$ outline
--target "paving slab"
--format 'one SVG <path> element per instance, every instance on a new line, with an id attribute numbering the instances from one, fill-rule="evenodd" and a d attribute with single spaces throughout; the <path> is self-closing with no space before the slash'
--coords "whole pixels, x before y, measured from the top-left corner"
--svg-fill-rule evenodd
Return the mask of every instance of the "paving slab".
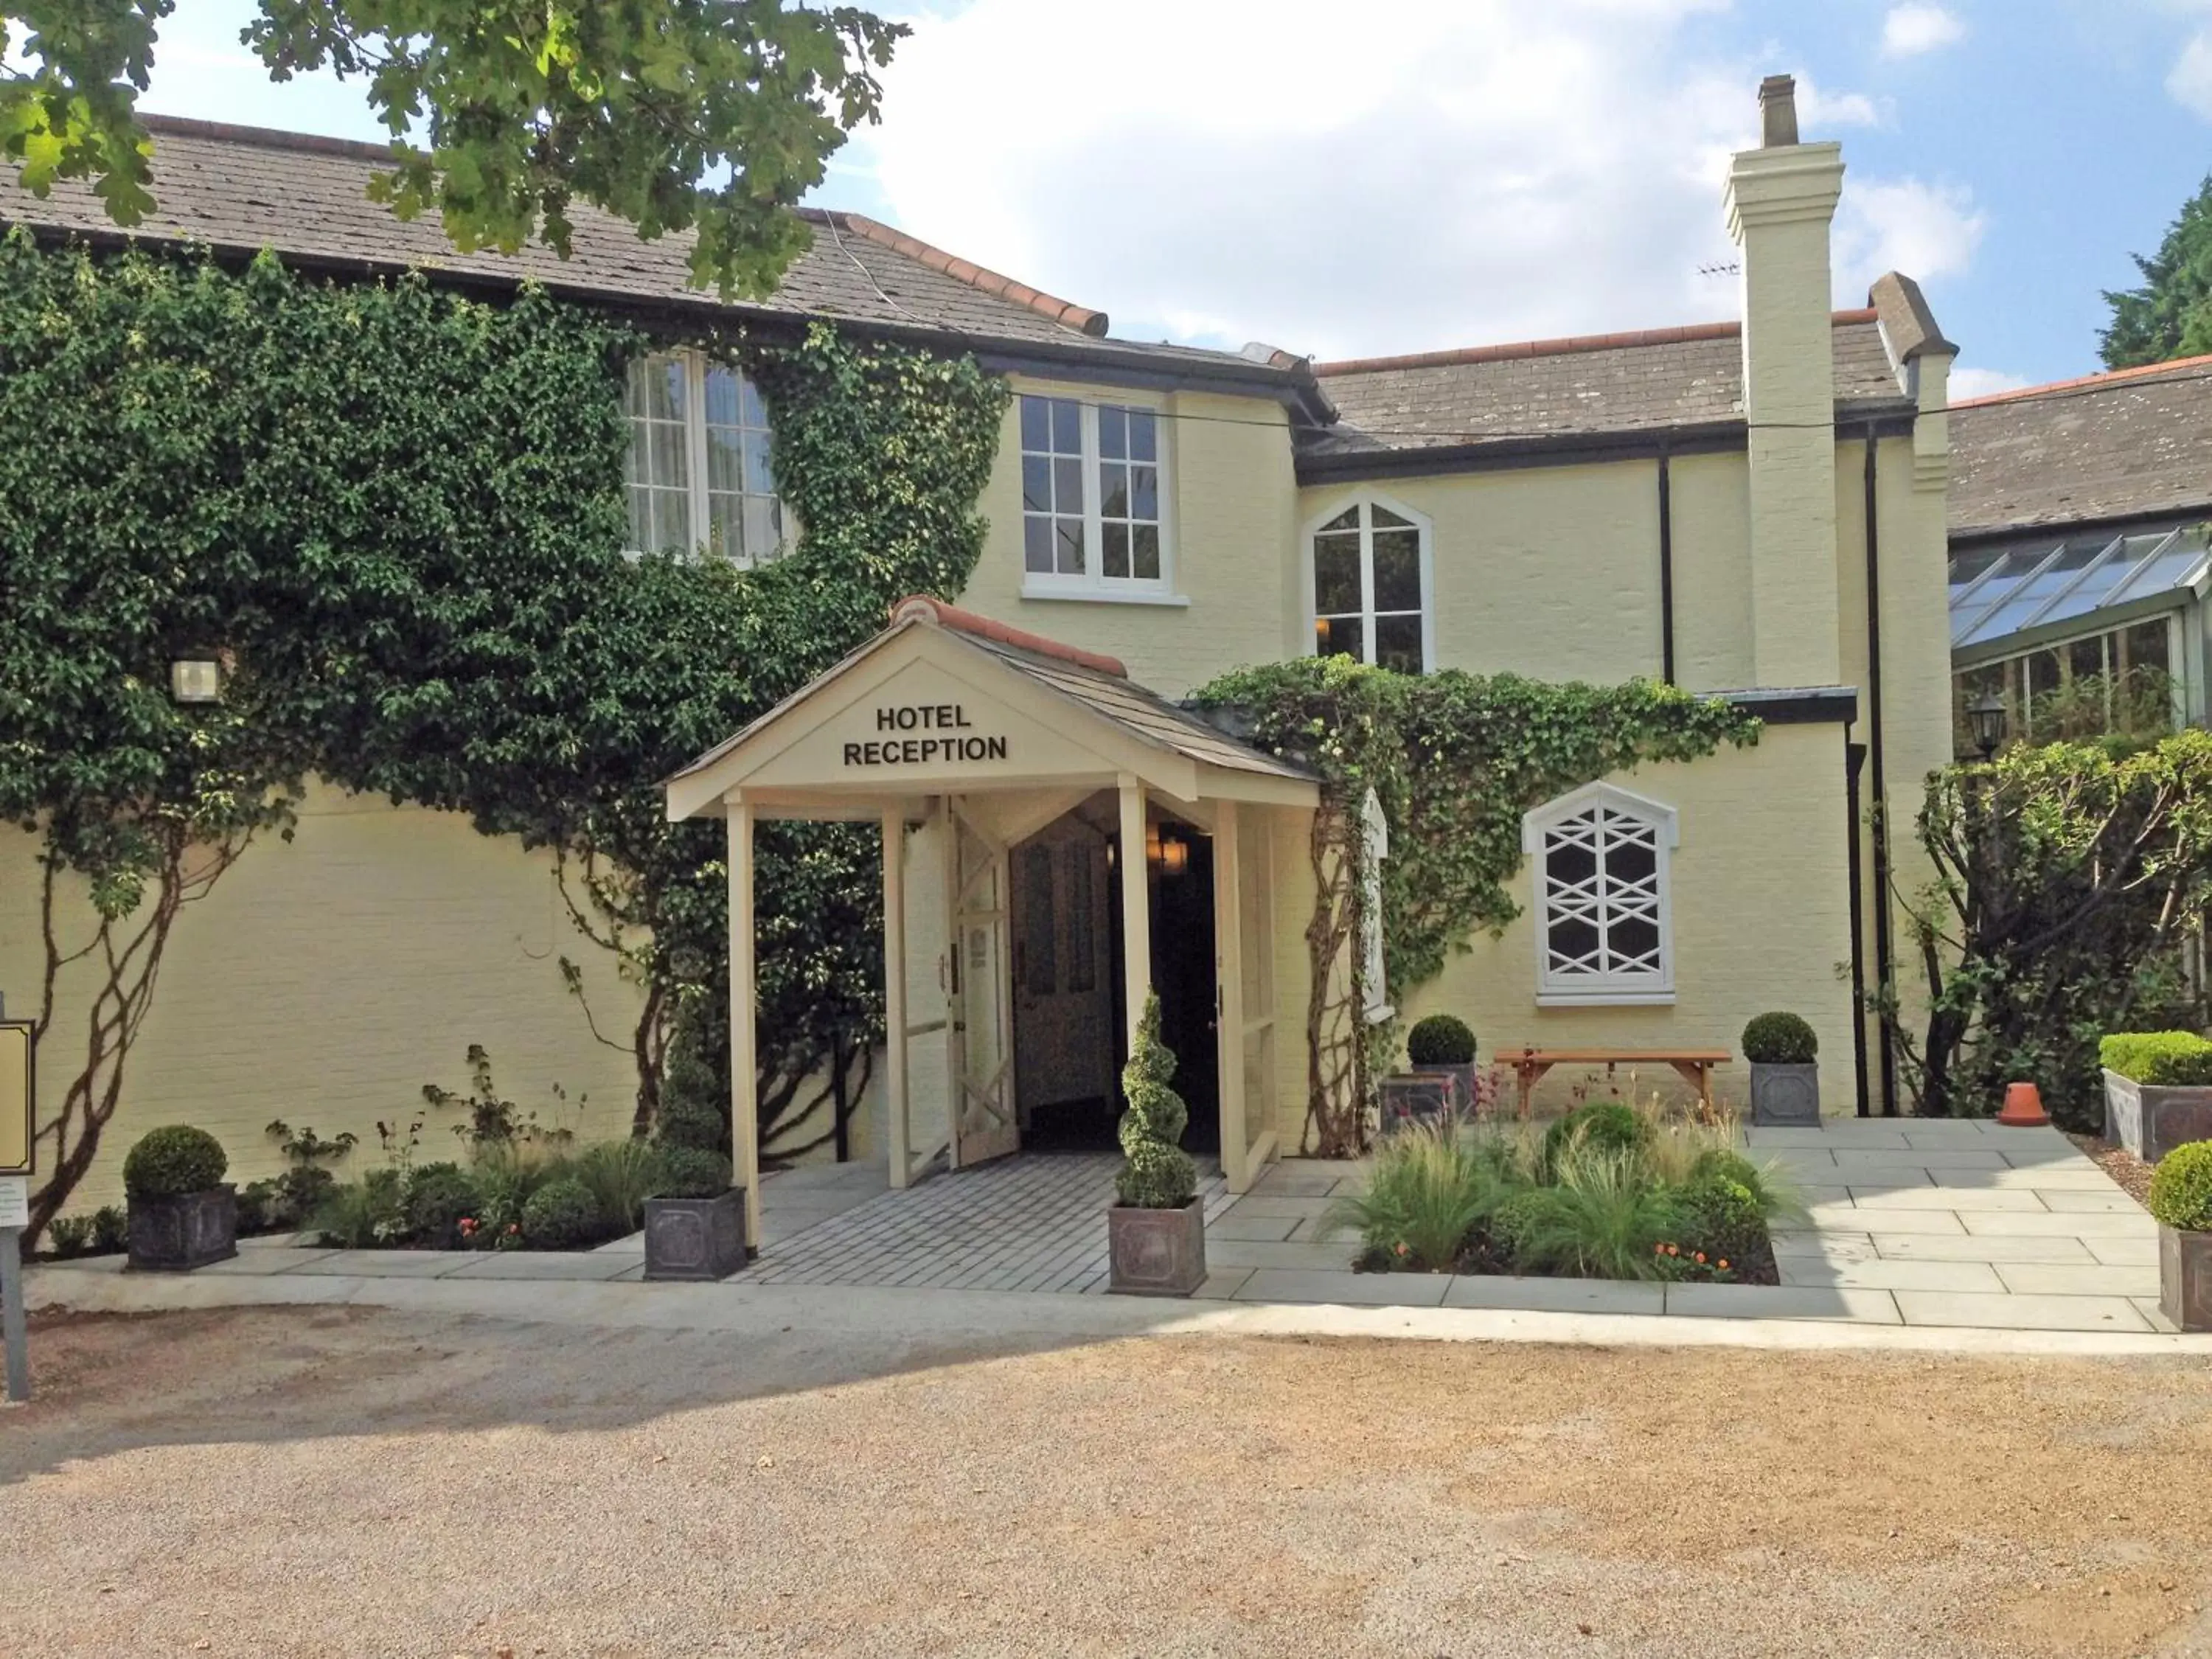
<path id="1" fill-rule="evenodd" d="M 2170 1334 L 2178 1334 L 2180 1328 L 2165 1313 L 2157 1298 L 2134 1297 L 2130 1299 L 2138 1310 L 2155 1331 Z"/>
<path id="2" fill-rule="evenodd" d="M 1447 1307 L 1656 1316 L 1663 1314 L 1665 1287 L 1658 1283 L 1491 1275 L 1460 1275 L 1452 1279 L 1441 1304 Z"/>
<path id="3" fill-rule="evenodd" d="M 292 1271 L 309 1263 L 338 1253 L 329 1248 L 245 1250 L 234 1258 L 208 1265 L 195 1271 L 204 1273 L 269 1276 Z"/>
<path id="4" fill-rule="evenodd" d="M 1865 1260 L 1878 1254 L 1871 1235 L 1844 1231 L 1788 1231 L 1775 1228 L 1771 1235 L 1773 1249 L 1778 1260 L 1794 1256 L 1832 1260 Z"/>
<path id="5" fill-rule="evenodd" d="M 1893 1291 L 1899 1290 L 2003 1292 L 2008 1288 L 1991 1266 L 1982 1262 L 1914 1260 L 1876 1256 L 1857 1261 L 1826 1261 L 1803 1257 L 1777 1258 L 1780 1279 L 1784 1285 L 1808 1285 Z"/>
<path id="6" fill-rule="evenodd" d="M 1212 1269 L 1192 1296 L 1198 1299 L 1227 1299 L 1234 1297 L 1256 1270 L 1249 1268 Z"/>
<path id="7" fill-rule="evenodd" d="M 1986 1146 L 1978 1135 L 1972 1146 L 1914 1147 L 1904 1153 L 1886 1150 L 1835 1149 L 1832 1156 L 1838 1168 L 1847 1170 L 1896 1165 L 1911 1165 L 1930 1170 L 1946 1170 L 1996 1169 L 2009 1167 L 2002 1152 Z"/>
<path id="8" fill-rule="evenodd" d="M 2074 1237 L 1991 1237 L 1903 1233 L 1877 1233 L 1872 1236 L 1876 1254 L 1888 1259 L 1938 1261 L 2003 1263 L 2039 1263 L 2081 1266 L 2094 1265 L 2097 1261 L 2084 1241 Z"/>
<path id="9" fill-rule="evenodd" d="M 289 1270 L 286 1277 L 328 1276 L 331 1275 L 386 1279 L 435 1279 L 471 1262 L 485 1259 L 483 1253 L 364 1249 L 359 1250 L 334 1250 Z"/>
<path id="10" fill-rule="evenodd" d="M 1967 1232 L 1985 1236 L 2071 1236 L 2086 1239 L 2135 1237 L 2155 1241 L 2155 1225 L 2146 1213 L 2057 1213 L 2039 1207 L 2033 1212 L 1958 1212 Z"/>
<path id="11" fill-rule="evenodd" d="M 2114 1237 L 2084 1237 L 2077 1239 L 2097 1262 L 2112 1266 L 2156 1266 L 2159 1260 L 2159 1243 L 2154 1231 L 2148 1236 L 2133 1233 Z"/>
<path id="12" fill-rule="evenodd" d="M 1293 1171 L 1279 1166 L 1265 1173 L 1253 1186 L 1251 1191 L 1254 1195 L 1280 1197 L 1328 1197 L 1334 1192 L 1345 1177 L 1339 1174 Z"/>
<path id="13" fill-rule="evenodd" d="M 1666 1286 L 1665 1305 L 1668 1315 L 1738 1319 L 1776 1319 L 1896 1324 L 1901 1322 L 1892 1293 L 1883 1290 L 1790 1285 L 1759 1286 L 1704 1284 L 1677 1284 Z"/>
<path id="14" fill-rule="evenodd" d="M 2142 1331 L 2151 1328 L 2138 1309 L 2124 1297 L 2002 1294 L 1967 1294 L 1937 1291 L 1899 1291 L 1893 1294 L 1906 1324 L 2027 1330 Z"/>
<path id="15" fill-rule="evenodd" d="M 1810 1206 L 1808 1214 L 1815 1229 L 1834 1228 L 1875 1234 L 1913 1232 L 1963 1234 L 1966 1231 L 1957 1213 L 1948 1210 L 1894 1207 L 1877 1202 L 1864 1204 L 1825 1204 Z"/>
<path id="16" fill-rule="evenodd" d="M 1882 1207 L 1949 1211 L 1962 1215 L 1976 1212 L 2048 1212 L 2033 1191 L 2010 1188 L 1976 1188 L 1959 1187 L 1883 1189 L 1860 1187 L 1855 1181 L 1851 1188 L 1853 1200 L 1863 1206 L 1877 1203 Z"/>
<path id="17" fill-rule="evenodd" d="M 1209 1237 L 1206 1252 L 1209 1267 L 1349 1272 L 1356 1248 L 1352 1241 L 1277 1243 L 1224 1239 L 1216 1242 Z"/>
<path id="18" fill-rule="evenodd" d="M 1849 1121 L 1837 1121 L 1832 1127 L 1748 1127 L 1743 1133 L 1746 1146 L 1755 1148 L 1802 1147 L 1832 1150 L 1840 1145 L 1856 1148 L 1883 1147 L 1905 1148 L 1907 1145 L 1903 1130 L 1886 1127 L 1876 1130 L 1853 1129 L 1844 1127 Z"/>
<path id="19" fill-rule="evenodd" d="M 1232 1298 L 1237 1301 L 1336 1304 L 1340 1304 L 1438 1307 L 1453 1279 L 1446 1274 L 1377 1273 L 1265 1268 L 1255 1271 Z"/>
<path id="20" fill-rule="evenodd" d="M 2156 1265 L 2130 1265 L 2127 1266 L 2005 1263 L 1995 1268 L 2008 1290 L 2018 1295 L 2069 1295 L 2148 1297 L 2155 1300 L 2160 1291 L 2160 1273 Z"/>
<path id="21" fill-rule="evenodd" d="M 2125 1192 L 2115 1187 L 2109 1191 L 2037 1188 L 2045 1208 L 2056 1213 L 2145 1214 L 2142 1206 Z"/>
<path id="22" fill-rule="evenodd" d="M 642 1262 L 589 1251 L 563 1252 L 536 1252 L 515 1251 L 483 1253 L 472 1261 L 451 1271 L 452 1279 L 543 1281 L 605 1281 L 617 1279 L 633 1264 L 642 1269 Z"/>
<path id="23" fill-rule="evenodd" d="M 1217 1240 L 1237 1240 L 1259 1242 L 1284 1242 L 1301 1223 L 1301 1218 L 1257 1214 L 1247 1212 L 1240 1206 L 1206 1224 L 1206 1231 L 1209 1244 Z"/>
<path id="24" fill-rule="evenodd" d="M 1236 1199 L 1229 1212 L 1267 1216 L 1285 1216 L 1298 1218 L 1319 1217 L 1328 1209 L 1333 1200 L 1325 1196 L 1296 1196 L 1255 1190 Z"/>
<path id="25" fill-rule="evenodd" d="M 1790 1179 L 1785 1176 L 1778 1184 L 1802 1209 L 1818 1205 L 1848 1205 L 1850 1201 L 1849 1188 L 1839 1184 L 1807 1183 Z"/>
<path id="26" fill-rule="evenodd" d="M 1876 1164 L 1836 1170 L 1834 1179 L 1845 1184 L 1848 1190 L 1859 1194 L 1892 1191 L 1925 1192 L 1936 1185 L 1937 1177 L 1920 1164 Z"/>
<path id="27" fill-rule="evenodd" d="M 2074 1164 L 2033 1164 L 2023 1167 L 2009 1165 L 1998 1170 L 1945 1170 L 1938 1172 L 1938 1184 L 1969 1188 L 1999 1188 L 2041 1192 L 2057 1190 L 2110 1192 L 2122 1189 L 2094 1165 L 2082 1161 Z"/>
<path id="28" fill-rule="evenodd" d="M 645 1251 L 644 1232 L 641 1230 L 594 1248 L 595 1253 L 609 1255 L 623 1255 L 641 1257 Z"/>
<path id="29" fill-rule="evenodd" d="M 1990 1144 L 1978 1121 L 1928 1120 L 1904 1130 L 1903 1136 L 1906 1145 L 1916 1151 L 1949 1148 L 1984 1147 Z"/>

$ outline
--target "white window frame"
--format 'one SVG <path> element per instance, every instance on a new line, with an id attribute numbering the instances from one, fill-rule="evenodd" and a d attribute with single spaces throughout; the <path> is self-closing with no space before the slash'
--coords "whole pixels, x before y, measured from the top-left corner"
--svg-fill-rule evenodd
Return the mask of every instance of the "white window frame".
<path id="1" fill-rule="evenodd" d="M 745 389 L 752 384 L 739 365 L 709 356 L 695 348 L 678 347 L 643 352 L 639 362 L 675 361 L 684 364 L 685 377 L 684 421 L 689 520 L 694 544 L 684 557 L 720 556 L 708 553 L 708 535 L 712 522 L 707 389 L 708 368 L 716 367 L 733 375 L 739 384 L 739 409 L 742 415 Z M 780 537 L 774 552 L 761 554 L 749 549 L 727 562 L 739 568 L 756 568 L 780 559 L 790 551 L 799 538 L 795 517 L 779 490 L 773 495 Z M 770 471 L 774 471 L 774 438 L 772 424 L 765 429 L 770 440 Z M 743 537 L 743 492 L 739 495 L 739 534 Z M 643 550 L 633 547 L 626 550 L 631 557 L 641 556 Z M 625 406 L 625 426 L 635 428 Z M 629 485 L 625 483 L 625 508 L 627 514 Z"/>
<path id="2" fill-rule="evenodd" d="M 1112 398 L 1098 399 L 1048 386 L 1019 387 L 1014 412 L 1014 449 L 1018 461 L 1028 453 L 1022 444 L 1020 399 L 1030 398 L 1077 404 L 1079 415 L 1086 569 L 1081 575 L 1030 571 L 1027 562 L 1026 524 L 1030 515 L 1024 502 L 1018 556 L 1021 560 L 1023 599 L 1181 605 L 1189 604 L 1176 589 L 1172 418 L 1160 404 Z M 1157 578 L 1110 577 L 1103 573 L 1104 547 L 1099 415 L 1102 407 L 1150 416 L 1155 420 L 1158 495 L 1159 574 Z"/>
<path id="3" fill-rule="evenodd" d="M 1366 1007 L 1363 1011 L 1369 1024 L 1378 1024 L 1392 1018 L 1395 1011 L 1389 1000 L 1385 947 L 1382 866 L 1390 852 L 1388 819 L 1376 791 L 1370 788 L 1363 803 L 1361 830 L 1363 845 L 1361 948 Z"/>
<path id="4" fill-rule="evenodd" d="M 1300 538 L 1303 592 L 1308 654 L 1318 654 L 1319 613 L 1316 587 L 1316 539 L 1323 528 L 1352 507 L 1361 508 L 1360 538 L 1363 659 L 1371 665 L 1376 661 L 1376 618 L 1373 554 L 1373 509 L 1379 507 L 1408 521 L 1419 533 L 1422 673 L 1434 672 L 1436 666 L 1435 627 L 1436 601 L 1433 562 L 1433 521 L 1429 516 L 1396 499 L 1377 492 L 1361 490 L 1340 495 L 1304 523 Z"/>
<path id="5" fill-rule="evenodd" d="M 1675 808 L 1602 781 L 1586 785 L 1534 808 L 1522 820 L 1522 847 L 1528 860 L 1535 938 L 1538 1006 L 1665 1006 L 1675 1001 L 1675 964 L 1672 922 L 1671 856 L 1679 842 L 1679 818 Z M 1639 823 L 1653 830 L 1659 967 L 1656 971 L 1600 974 L 1555 971 L 1551 962 L 1550 933 L 1555 901 L 1547 872 L 1546 843 L 1552 832 L 1595 807 Z M 1594 881 L 1605 878 L 1601 854 Z"/>

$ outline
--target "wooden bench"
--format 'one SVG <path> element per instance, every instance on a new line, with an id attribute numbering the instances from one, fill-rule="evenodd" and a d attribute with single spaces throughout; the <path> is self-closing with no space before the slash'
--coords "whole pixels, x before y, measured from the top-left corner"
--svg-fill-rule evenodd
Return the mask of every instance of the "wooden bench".
<path id="1" fill-rule="evenodd" d="M 1633 1050 L 1615 1048 L 1545 1049 L 1527 1048 L 1501 1056 L 1504 1063 L 1512 1067 L 1519 1079 L 1518 1113 L 1524 1121 L 1530 1116 L 1533 1091 L 1543 1076 L 1556 1065 L 1603 1065 L 1609 1080 L 1620 1065 L 1670 1066 L 1695 1091 L 1702 1109 L 1709 1113 L 1712 1106 L 1711 1069 L 1731 1061 L 1730 1051 L 1720 1049 Z"/>

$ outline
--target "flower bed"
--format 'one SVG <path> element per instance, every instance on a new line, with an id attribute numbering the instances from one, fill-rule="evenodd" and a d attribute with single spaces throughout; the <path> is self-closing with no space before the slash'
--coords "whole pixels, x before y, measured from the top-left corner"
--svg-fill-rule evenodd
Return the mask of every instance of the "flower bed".
<path id="1" fill-rule="evenodd" d="M 1409 1130 L 1389 1138 L 1375 1154 L 1365 1190 L 1333 1204 L 1324 1221 L 1324 1235 L 1358 1234 L 1359 1269 L 1768 1284 L 1778 1282 L 1768 1224 L 1795 1201 L 1776 1178 L 1735 1152 L 1733 1126 L 1671 1119 L 1659 1109 L 1607 1101 L 1581 1106 L 1540 1133 L 1525 1127 Z"/>

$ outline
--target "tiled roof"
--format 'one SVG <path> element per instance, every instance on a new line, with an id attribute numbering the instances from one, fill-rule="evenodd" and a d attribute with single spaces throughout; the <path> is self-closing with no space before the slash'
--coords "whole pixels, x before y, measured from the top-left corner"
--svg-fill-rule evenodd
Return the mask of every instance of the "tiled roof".
<path id="1" fill-rule="evenodd" d="M 1952 451 L 1948 526 L 1954 538 L 2067 525 L 2212 514 L 2212 357 L 2199 357 L 2011 392 L 1954 404 L 1948 425 Z"/>
<path id="2" fill-rule="evenodd" d="M 1308 453 L 1428 448 L 1510 439 L 1645 431 L 1742 418 L 1741 328 L 1732 322 L 1624 334 L 1574 337 L 1387 359 L 1316 364 L 1316 372 L 1342 414 L 1342 425 Z M 1872 404 L 1901 404 L 1903 396 L 1872 308 L 1836 313 L 1832 331 L 1838 410 Z"/>
<path id="3" fill-rule="evenodd" d="M 252 253 L 268 246 L 295 260 L 339 269 L 395 272 L 412 267 L 505 284 L 533 278 L 554 291 L 652 305 L 713 306 L 713 296 L 689 285 L 689 233 L 643 241 L 626 222 L 583 204 L 574 205 L 572 257 L 535 245 L 510 256 L 489 249 L 465 254 L 452 247 L 434 213 L 404 222 L 365 195 L 370 178 L 390 165 L 382 146 L 159 116 L 141 118 L 155 137 L 155 213 L 129 234 L 141 240 L 204 243 L 221 252 Z M 1106 316 L 950 256 L 859 215 L 804 210 L 815 235 L 772 296 L 733 307 L 744 314 L 844 319 L 896 331 L 949 332 L 1015 352 L 1039 347 L 1060 358 L 1136 355 L 1163 366 L 1277 382 L 1304 376 L 1235 354 L 1103 338 Z M 0 188 L 0 220 L 110 240 L 123 235 L 83 181 L 58 182 L 44 202 L 8 182 Z"/>

